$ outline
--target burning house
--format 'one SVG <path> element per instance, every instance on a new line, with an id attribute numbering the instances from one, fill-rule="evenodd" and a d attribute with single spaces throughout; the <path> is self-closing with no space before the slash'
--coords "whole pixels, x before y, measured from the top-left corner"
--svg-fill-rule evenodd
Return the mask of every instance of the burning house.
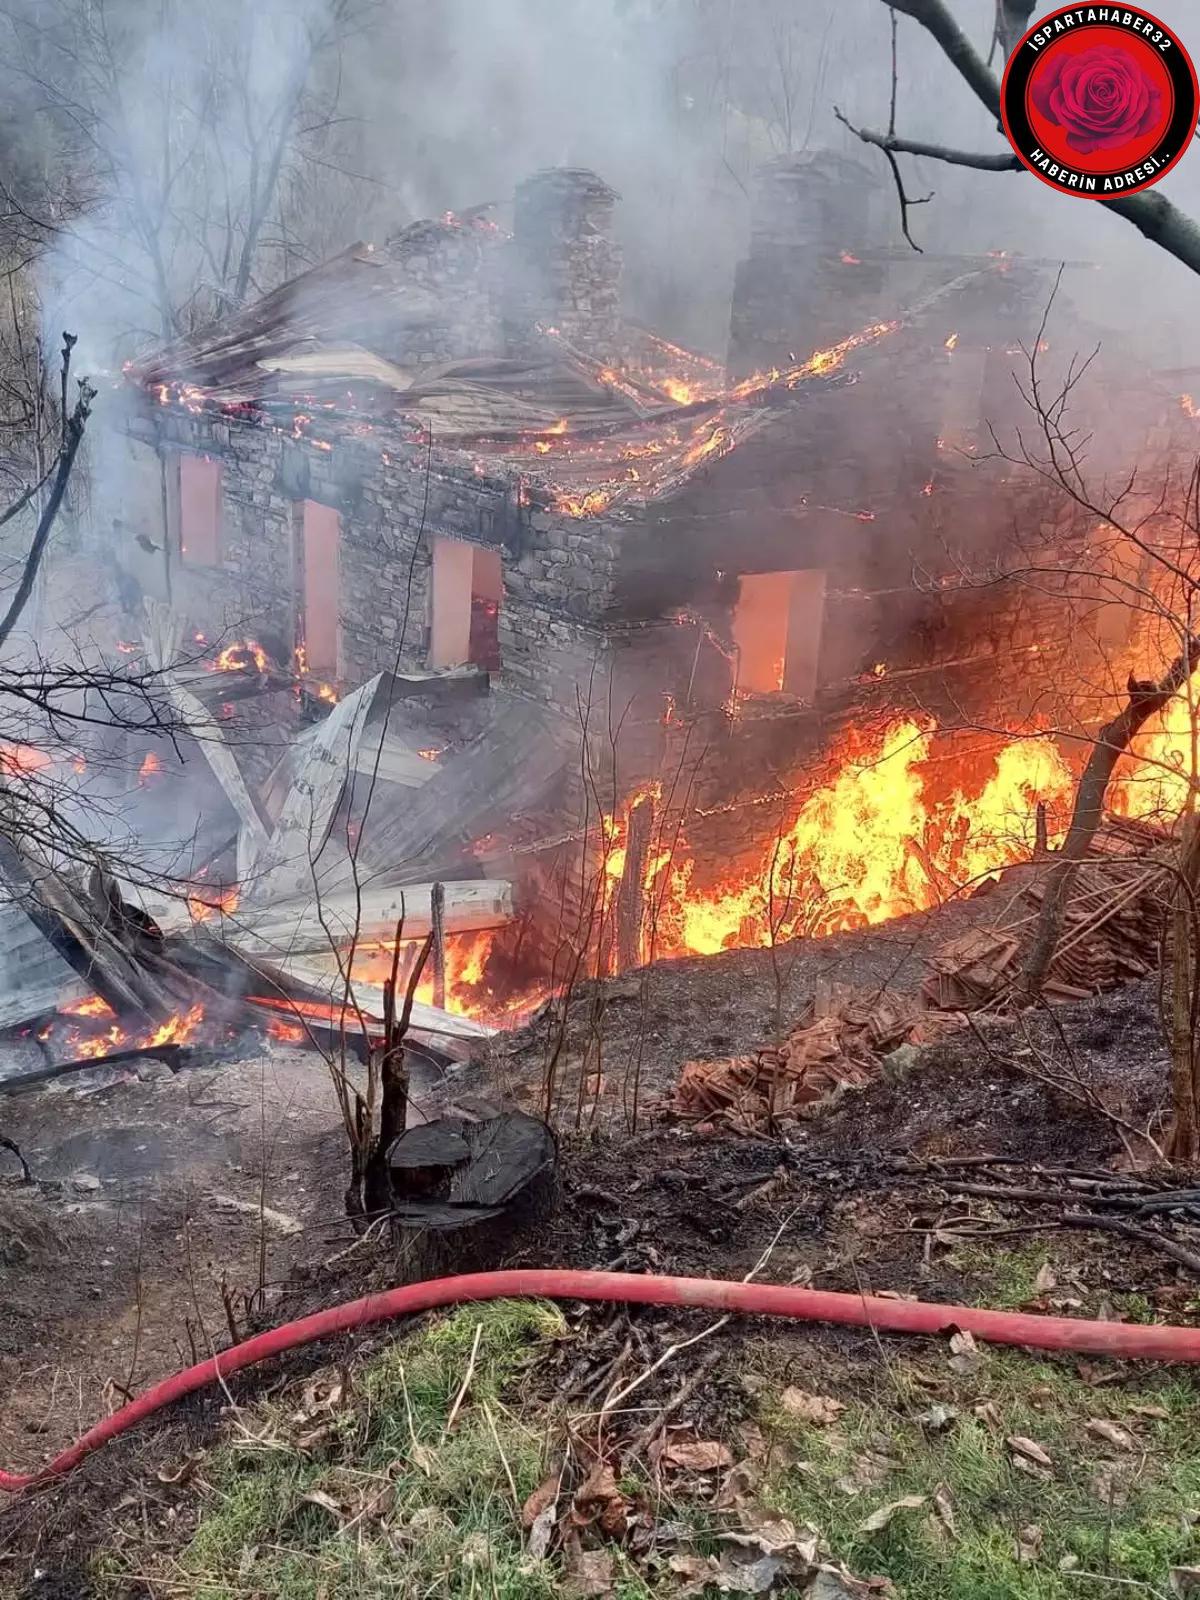
<path id="1" fill-rule="evenodd" d="M 240 920 L 267 953 L 299 947 L 313 885 L 344 905 L 365 876 L 380 931 L 438 882 L 452 886 L 450 998 L 496 1011 L 586 943 L 602 969 L 868 922 L 927 906 L 1030 848 L 1037 804 L 1062 805 L 1072 778 L 1072 750 L 1034 737 L 1064 715 L 1094 721 L 1091 663 L 1136 649 L 1129 607 L 1076 596 L 1067 577 L 1090 563 L 1096 519 L 996 446 L 1031 419 L 1014 377 L 1054 290 L 1056 266 L 1007 256 L 935 258 L 888 245 L 886 200 L 858 165 L 821 152 L 778 160 L 760 174 L 748 251 L 736 274 L 727 351 L 701 356 L 622 319 L 615 193 L 589 170 L 544 170 L 518 186 L 509 230 L 485 210 L 412 225 L 381 246 L 356 245 L 205 331 L 158 350 L 129 369 L 121 562 L 126 593 L 165 608 L 213 668 L 207 705 L 254 692 L 277 735 L 231 757 L 222 783 L 239 839 L 221 877 L 241 880 Z M 1115 466 L 1149 448 L 1167 455 L 1179 401 L 1147 377 L 1136 399 L 1145 437 L 1097 438 Z M 1090 342 L 1063 311 L 1052 338 L 1073 348 Z"/>

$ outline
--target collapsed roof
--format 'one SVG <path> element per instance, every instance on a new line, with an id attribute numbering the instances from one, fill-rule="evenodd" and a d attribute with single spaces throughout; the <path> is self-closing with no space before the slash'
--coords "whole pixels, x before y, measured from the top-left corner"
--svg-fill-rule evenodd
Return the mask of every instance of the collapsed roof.
<path id="1" fill-rule="evenodd" d="M 219 411 L 276 426 L 327 445 L 345 436 L 380 435 L 381 441 L 431 438 L 440 449 L 463 451 L 489 470 L 516 469 L 528 484 L 543 487 L 556 508 L 578 515 L 660 498 L 789 406 L 844 380 L 847 356 L 910 329 L 1014 265 L 1011 259 L 921 258 L 919 274 L 906 265 L 892 275 L 894 292 L 910 298 L 820 350 L 795 354 L 789 365 L 730 382 L 722 364 L 635 327 L 621 328 L 618 351 L 592 354 L 573 343 L 560 328 L 535 322 L 515 341 L 498 313 L 507 237 L 483 216 L 417 223 L 380 249 L 360 242 L 199 333 L 177 340 L 130 366 L 128 376 L 167 405 Z M 453 359 L 428 359 L 431 348 L 458 350 Z"/>

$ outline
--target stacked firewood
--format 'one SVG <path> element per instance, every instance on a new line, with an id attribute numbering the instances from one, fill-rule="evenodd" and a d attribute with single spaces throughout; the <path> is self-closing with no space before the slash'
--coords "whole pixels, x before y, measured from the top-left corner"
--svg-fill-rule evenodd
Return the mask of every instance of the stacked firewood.
<path id="1" fill-rule="evenodd" d="M 944 943 L 927 959 L 930 971 L 918 995 L 857 991 L 834 984 L 821 989 L 783 1041 L 748 1055 L 712 1061 L 690 1061 L 683 1067 L 676 1092 L 676 1110 L 689 1119 L 750 1133 L 805 1114 L 878 1075 L 881 1059 L 902 1044 L 929 1044 L 964 1025 L 968 1013 L 997 1012 L 1021 1003 L 1017 983 L 1036 933 L 1039 910 L 1051 880 L 1044 867 L 1024 886 L 999 927 L 978 926 Z M 1058 940 L 1041 987 L 1051 1001 L 1083 998 L 1149 973 L 1160 960 L 1171 884 L 1171 834 L 1145 823 L 1110 818 L 1096 836 L 1091 857 L 1075 870 L 1063 908 Z M 1029 865 L 1014 870 L 1030 875 Z"/>

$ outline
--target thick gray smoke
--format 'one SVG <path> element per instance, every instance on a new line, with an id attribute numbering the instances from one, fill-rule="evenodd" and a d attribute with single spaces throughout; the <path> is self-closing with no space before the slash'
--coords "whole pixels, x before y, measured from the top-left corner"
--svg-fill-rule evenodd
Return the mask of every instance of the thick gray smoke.
<path id="1" fill-rule="evenodd" d="M 359 237 L 380 237 L 412 218 L 508 197 L 516 180 L 543 164 L 593 165 L 621 192 L 629 313 L 719 353 L 724 343 L 731 271 L 745 241 L 748 189 L 754 164 L 773 153 L 822 145 L 853 151 L 890 183 L 881 157 L 859 145 L 833 115 L 836 104 L 857 124 L 885 126 L 891 91 L 890 15 L 882 0 L 441 0 L 434 7 L 416 0 L 207 0 L 201 7 L 174 0 L 26 0 L 5 22 L 8 87 L 34 110 L 48 183 L 61 180 L 70 219 L 42 273 L 52 326 L 80 326 L 90 364 L 207 317 Z M 913 215 L 918 237 L 929 252 L 1004 250 L 1101 262 L 1105 270 L 1071 286 L 1099 324 L 1130 328 L 1153 356 L 1187 359 L 1195 278 L 1094 203 L 1060 197 L 1023 175 L 975 175 L 934 162 L 905 163 L 913 192 L 936 197 Z M 898 19 L 898 130 L 914 137 L 975 149 L 997 149 L 999 137 L 984 111 L 916 23 Z M 1167 180 L 1165 193 L 1200 213 L 1200 151 Z M 993 0 L 956 0 L 955 10 L 972 37 L 986 47 Z M 1159 0 L 1159 11 L 1187 35 L 1197 24 L 1190 0 Z M 279 179 L 262 218 L 256 214 L 294 100 L 297 111 L 281 144 Z M 248 279 L 238 270 L 250 236 Z"/>

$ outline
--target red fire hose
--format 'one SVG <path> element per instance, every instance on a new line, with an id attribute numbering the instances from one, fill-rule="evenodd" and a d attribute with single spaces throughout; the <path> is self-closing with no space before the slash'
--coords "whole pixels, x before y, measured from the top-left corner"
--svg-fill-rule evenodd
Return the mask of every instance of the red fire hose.
<path id="1" fill-rule="evenodd" d="M 29 1474 L 0 1473 L 0 1490 L 16 1492 L 72 1470 L 84 1457 L 160 1409 L 243 1368 L 322 1338 L 447 1305 L 511 1297 L 535 1297 L 680 1306 L 871 1327 L 882 1331 L 933 1334 L 960 1328 L 989 1342 L 1115 1357 L 1200 1362 L 1200 1328 L 1102 1322 L 904 1301 L 768 1284 L 592 1271 L 535 1269 L 478 1273 L 418 1282 L 318 1312 L 258 1335 L 166 1379 L 96 1425 L 48 1464 Z"/>

